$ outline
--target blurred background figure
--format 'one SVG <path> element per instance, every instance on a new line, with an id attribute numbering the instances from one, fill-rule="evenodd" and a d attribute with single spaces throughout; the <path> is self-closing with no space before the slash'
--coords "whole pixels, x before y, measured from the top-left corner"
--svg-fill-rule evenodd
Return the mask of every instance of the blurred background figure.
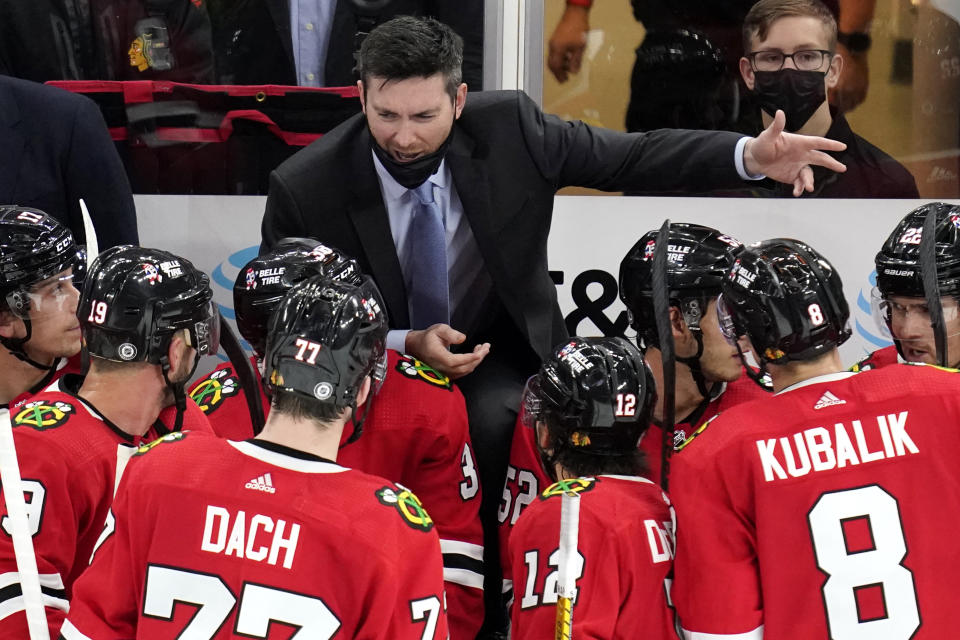
<path id="1" fill-rule="evenodd" d="M 210 0 L 208 4 L 213 22 L 218 82 L 226 84 L 276 84 L 321 87 L 353 86 L 358 78 L 355 74 L 356 54 L 363 39 L 373 27 L 398 15 L 431 16 L 450 26 L 464 39 L 463 79 L 472 90 L 480 90 L 482 82 L 484 0 L 461 0 L 454 2 L 439 0 Z"/>
<path id="2" fill-rule="evenodd" d="M 759 124 L 750 94 L 739 81 L 737 68 L 741 49 L 741 24 L 754 2 L 750 0 L 717 3 L 700 0 L 631 0 L 634 18 L 643 25 L 645 36 L 637 50 L 630 86 L 630 100 L 626 121 L 627 131 L 666 127 L 696 128 L 701 127 L 733 129 L 746 132 L 758 130 Z M 845 57 L 857 55 L 831 94 L 830 101 L 844 111 L 853 109 L 866 98 L 868 71 L 865 54 L 870 44 L 868 32 L 874 11 L 874 0 L 829 0 L 825 3 L 838 18 L 841 34 L 837 52 Z M 566 7 L 549 40 L 547 67 L 561 84 L 580 71 L 590 28 L 589 14 L 593 0 L 567 0 Z"/>
<path id="3" fill-rule="evenodd" d="M 38 208 L 68 227 L 81 244 L 85 242 L 79 199 L 85 200 L 97 232 L 100 247 L 138 243 L 137 222 L 130 185 L 122 163 L 97 106 L 89 99 L 59 89 L 0 75 L 0 203 L 9 203 Z M 0 22 L 0 30 L 7 26 Z"/>
<path id="4" fill-rule="evenodd" d="M 0 73 L 41 82 L 52 80 L 141 80 L 160 79 L 179 82 L 208 83 L 213 81 L 213 54 L 209 19 L 204 0 L 36 0 L 29 2 L 14 0 L 0 0 Z"/>

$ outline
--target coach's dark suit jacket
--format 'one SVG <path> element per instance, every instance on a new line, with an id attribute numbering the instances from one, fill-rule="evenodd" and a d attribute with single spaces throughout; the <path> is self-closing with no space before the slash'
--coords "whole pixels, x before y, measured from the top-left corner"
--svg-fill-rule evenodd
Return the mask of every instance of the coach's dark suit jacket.
<path id="1" fill-rule="evenodd" d="M 91 100 L 56 88 L 0 75 L 0 205 L 11 204 L 38 208 L 56 218 L 70 228 L 79 242 L 85 242 L 78 199 L 83 198 L 94 222 L 101 249 L 114 245 L 138 242 L 136 219 L 130 184 L 98 108 Z"/>
<path id="2" fill-rule="evenodd" d="M 607 190 L 654 190 L 659 192 L 742 183 L 734 167 L 734 150 L 740 135 L 730 133 L 664 130 L 641 134 L 624 134 L 543 114 L 525 94 L 511 91 L 468 93 L 466 107 L 456 125 L 446 159 L 469 222 L 499 298 L 516 327 L 541 359 L 567 336 L 548 269 L 547 246 L 555 193 L 560 187 L 577 185 Z M 409 328 L 406 292 L 372 158 L 368 131 L 362 114 L 350 119 L 282 164 L 273 173 L 262 227 L 263 247 L 269 247 L 285 236 L 313 236 L 358 258 L 363 269 L 374 277 L 386 301 L 392 328 Z M 617 233 L 592 227 L 589 211 L 582 212 L 584 233 Z M 650 212 L 653 227 L 665 216 L 660 212 Z"/>

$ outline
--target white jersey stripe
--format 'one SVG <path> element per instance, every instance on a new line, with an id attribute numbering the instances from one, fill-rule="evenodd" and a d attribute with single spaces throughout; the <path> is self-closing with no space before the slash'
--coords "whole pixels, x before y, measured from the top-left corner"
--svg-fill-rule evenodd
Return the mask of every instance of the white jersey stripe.
<path id="1" fill-rule="evenodd" d="M 483 561 L 483 546 L 454 540 L 441 539 L 440 544 L 441 554 L 453 554 L 462 555 L 479 561 Z"/>
<path id="2" fill-rule="evenodd" d="M 338 473 L 350 470 L 349 469 L 333 463 L 302 459 L 275 452 L 245 441 L 228 441 L 228 443 L 243 454 L 269 464 L 290 470 L 306 473 Z"/>
<path id="3" fill-rule="evenodd" d="M 483 575 L 476 572 L 466 569 L 444 567 L 443 572 L 444 581 L 483 590 Z"/>
<path id="4" fill-rule="evenodd" d="M 83 634 L 68 620 L 66 620 L 62 626 L 60 632 L 63 637 L 67 640 L 93 640 L 93 639 Z"/>

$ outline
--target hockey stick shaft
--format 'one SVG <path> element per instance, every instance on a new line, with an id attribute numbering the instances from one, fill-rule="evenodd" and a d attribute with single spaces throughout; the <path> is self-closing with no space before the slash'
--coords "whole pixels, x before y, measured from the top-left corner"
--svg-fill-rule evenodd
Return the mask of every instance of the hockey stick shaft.
<path id="1" fill-rule="evenodd" d="M 87 258 L 87 266 L 91 266 L 93 261 L 99 254 L 99 250 L 98 241 L 95 228 L 91 217 L 87 207 L 82 197 L 79 202 L 83 224 L 84 234 L 84 241 L 86 246 Z"/>
<path id="2" fill-rule="evenodd" d="M 670 219 L 665 220 L 656 237 L 651 274 L 652 300 L 655 314 L 662 366 L 663 385 L 662 394 L 662 414 L 661 421 L 663 432 L 661 455 L 661 486 L 664 491 L 668 490 L 670 456 L 674 447 L 675 391 L 676 376 L 674 343 L 670 313 L 670 303 L 667 267 L 667 257 L 669 241 Z"/>
<path id="3" fill-rule="evenodd" d="M 2 484 L 7 513 L 22 593 L 30 640 L 49 640 L 49 633 L 33 543 L 24 498 L 24 493 L 16 453 L 9 410 L 2 407 L 0 411 L 0 480 Z"/>
<path id="4" fill-rule="evenodd" d="M 927 303 L 931 325 L 934 333 L 937 362 L 939 366 L 947 366 L 946 341 L 946 333 L 942 306 L 940 297 L 936 261 L 936 208 L 931 208 L 924 220 L 919 251 L 919 259 L 924 293 Z"/>
<path id="5" fill-rule="evenodd" d="M 561 509 L 558 562 L 557 603 L 557 610 L 554 639 L 559 640 L 572 640 L 573 606 L 576 595 L 577 564 L 580 502 L 579 493 L 565 492 L 561 497 Z"/>

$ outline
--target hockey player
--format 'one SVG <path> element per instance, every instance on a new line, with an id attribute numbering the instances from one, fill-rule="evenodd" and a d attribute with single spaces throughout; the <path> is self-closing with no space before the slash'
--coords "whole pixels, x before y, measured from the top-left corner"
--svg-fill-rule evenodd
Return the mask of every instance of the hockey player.
<path id="1" fill-rule="evenodd" d="M 675 443 L 681 444 L 701 421 L 714 415 L 726 407 L 764 395 L 762 388 L 746 377 L 741 377 L 743 367 L 737 349 L 728 344 L 719 332 L 716 318 L 715 301 L 723 278 L 733 261 L 732 254 L 741 246 L 738 241 L 713 229 L 699 225 L 678 223 L 671 225 L 667 279 L 670 288 L 671 320 L 678 359 L 675 404 L 676 426 Z M 631 321 L 659 388 L 663 385 L 662 368 L 652 296 L 652 259 L 657 231 L 650 231 L 642 236 L 621 262 L 620 296 L 631 313 Z M 532 431 L 518 422 L 514 434 L 502 501 L 498 512 L 502 560 L 505 576 L 509 580 L 506 556 L 510 531 L 522 512 L 546 486 L 546 475 L 540 461 Z M 642 438 L 640 446 L 647 455 L 648 477 L 659 483 L 663 432 L 655 421 Z M 655 408 L 655 420 L 662 416 L 662 406 Z"/>
<path id="2" fill-rule="evenodd" d="M 376 388 L 375 375 L 384 354 L 387 325 L 383 303 L 371 279 L 356 286 L 315 276 L 291 289 L 271 318 L 266 346 L 265 373 L 273 405 L 263 430 L 256 438 L 239 443 L 192 432 L 173 434 L 147 447 L 131 462 L 114 504 L 115 525 L 81 580 L 62 634 L 68 640 L 177 637 L 214 638 L 252 637 L 371 638 L 443 640 L 448 636 L 443 600 L 443 571 L 438 539 L 431 518 L 411 491 L 389 481 L 338 465 L 335 461 L 345 424 Z"/>
<path id="3" fill-rule="evenodd" d="M 960 430 L 951 427 L 960 420 L 960 381 L 953 373 L 921 365 L 896 365 L 861 373 L 844 371 L 837 347 L 850 336 L 849 313 L 838 273 L 823 256 L 799 241 L 776 239 L 745 247 L 724 283 L 718 305 L 721 322 L 730 338 L 748 342 L 769 373 L 776 395 L 732 407 L 701 427 L 674 458 L 670 492 L 676 508 L 678 531 L 673 597 L 686 637 L 749 640 L 765 638 L 947 638 L 956 632 L 956 595 L 960 590 L 960 550 L 942 537 L 960 524 L 952 505 L 960 479 L 955 461 L 960 453 Z"/>
<path id="4" fill-rule="evenodd" d="M 293 285 L 315 275 L 324 275 L 337 280 L 352 278 L 358 283 L 361 273 L 355 261 L 313 239 L 305 238 L 285 238 L 271 251 L 248 262 L 239 272 L 233 287 L 233 298 L 237 326 L 241 335 L 250 345 L 254 354 L 250 361 L 258 378 L 258 389 L 262 414 L 252 416 L 245 393 L 233 364 L 226 362 L 198 380 L 190 389 L 190 396 L 208 417 L 217 435 L 234 440 L 243 440 L 253 437 L 261 428 L 269 409 L 269 402 L 259 381 L 262 375 L 267 326 L 271 313 Z"/>
<path id="5" fill-rule="evenodd" d="M 572 339 L 557 350 L 530 381 L 524 395 L 522 415 L 529 428 L 535 430 L 538 448 L 554 483 L 522 514 L 510 537 L 509 554 L 516 586 L 512 615 L 511 637 L 515 640 L 553 638 L 557 601 L 558 535 L 561 525 L 561 496 L 566 492 L 578 493 L 580 504 L 576 561 L 577 593 L 574 608 L 572 638 L 636 639 L 641 628 L 643 637 L 653 640 L 677 638 L 667 597 L 667 579 L 672 567 L 674 518 L 666 496 L 656 484 L 642 476 L 646 469 L 645 454 L 638 449 L 638 441 L 648 426 L 656 396 L 653 377 L 637 348 L 622 338 Z"/>
<path id="6" fill-rule="evenodd" d="M 79 316 L 84 343 L 90 357 L 90 368 L 77 394 L 44 390 L 10 413 L 49 626 L 55 638 L 71 600 L 74 581 L 88 564 L 96 541 L 102 535 L 115 488 L 126 464 L 138 445 L 179 427 L 179 423 L 163 424 L 157 419 L 166 406 L 181 404 L 185 396 L 183 388 L 201 354 L 213 352 L 216 344 L 217 317 L 208 278 L 185 260 L 167 252 L 122 245 L 103 252 L 94 263 L 84 285 Z M 4 526 L 0 538 L 0 603 L 0 638 L 28 637 L 17 563 L 9 530 Z M 6 507 L 0 504 L 0 512 L 6 522 Z"/>
<path id="7" fill-rule="evenodd" d="M 483 544 L 478 512 L 481 498 L 478 474 L 470 441 L 463 397 L 446 377 L 413 358 L 391 350 L 387 352 L 385 379 L 376 399 L 365 407 L 364 419 L 346 427 L 338 460 L 345 466 L 390 479 L 411 489 L 419 496 L 436 524 L 443 552 L 449 626 L 452 640 L 473 640 L 482 622 L 482 570 Z M 337 250 L 310 239 L 290 238 L 282 241 L 271 251 L 250 261 L 239 272 L 233 290 L 238 330 L 253 348 L 256 371 L 262 371 L 270 313 L 295 284 L 317 274 L 355 284 L 363 280 L 357 263 Z M 231 364 L 226 363 L 196 383 L 190 394 L 207 413 L 218 435 L 238 440 L 254 436 L 246 397 Z M 364 437 L 347 445 L 348 439 L 362 428 Z M 269 403 L 263 395 L 262 405 L 269 409 Z"/>
<path id="8" fill-rule="evenodd" d="M 905 361 L 939 364 L 941 354 L 946 365 L 955 368 L 960 367 L 960 315 L 958 311 L 960 295 L 960 206 L 934 202 L 923 205 L 908 213 L 897 225 L 875 258 L 877 279 L 872 295 L 874 314 L 881 328 L 889 331 L 895 344 L 874 352 L 855 366 L 854 370 L 865 370 Z M 924 220 L 931 211 L 936 217 L 935 250 L 936 276 L 943 315 L 947 354 L 938 353 L 923 282 L 923 266 L 919 255 Z"/>
<path id="9" fill-rule="evenodd" d="M 44 388 L 62 374 L 78 370 L 80 346 L 80 326 L 76 316 L 79 293 L 74 284 L 75 278 L 79 281 L 86 266 L 84 253 L 76 245 L 70 231 L 53 218 L 39 210 L 12 206 L 0 206 L 0 346 L 0 404 L 11 407 Z"/>

